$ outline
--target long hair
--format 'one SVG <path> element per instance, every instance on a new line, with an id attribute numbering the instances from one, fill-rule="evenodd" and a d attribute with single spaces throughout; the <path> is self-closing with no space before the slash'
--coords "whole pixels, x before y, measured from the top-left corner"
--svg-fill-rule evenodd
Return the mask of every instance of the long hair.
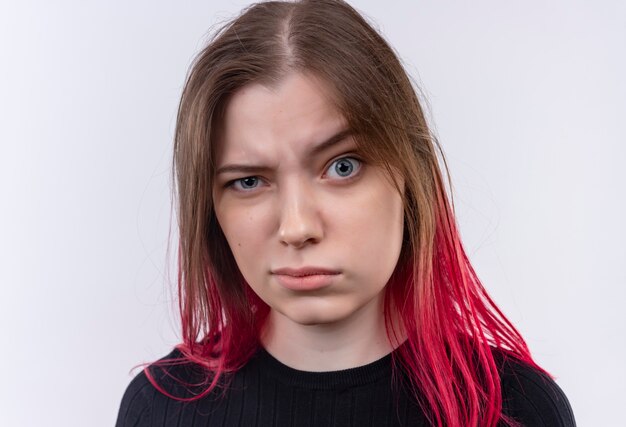
<path id="1" fill-rule="evenodd" d="M 253 293 L 241 274 L 215 216 L 211 197 L 215 167 L 214 142 L 231 95 L 250 83 L 274 85 L 290 72 L 310 72 L 331 87 L 332 101 L 353 130 L 360 150 L 369 160 L 383 167 L 391 177 L 396 169 L 403 175 L 404 236 L 399 261 L 385 289 L 385 317 L 388 336 L 397 334 L 391 314 L 398 315 L 407 341 L 394 352 L 394 378 L 402 368 L 414 397 L 434 426 L 494 426 L 500 421 L 514 425 L 514 421 L 503 415 L 500 381 L 494 355 L 495 350 L 542 371 L 533 360 L 522 337 L 489 297 L 472 267 L 462 245 L 442 172 L 448 168 L 437 140 L 429 130 L 416 90 L 391 47 L 354 8 L 340 0 L 305 0 L 293 2 L 271 1 L 248 6 L 239 16 L 219 29 L 193 62 L 187 77 L 178 111 L 174 151 L 174 178 L 176 182 L 179 236 L 178 261 L 178 300 L 182 326 L 182 343 L 177 346 L 185 361 L 205 367 L 206 376 L 203 391 L 185 399 L 163 390 L 148 369 L 144 370 L 152 383 L 165 394 L 180 400 L 196 400 L 220 386 L 220 379 L 241 368 L 260 346 L 259 336 L 270 308 Z"/>

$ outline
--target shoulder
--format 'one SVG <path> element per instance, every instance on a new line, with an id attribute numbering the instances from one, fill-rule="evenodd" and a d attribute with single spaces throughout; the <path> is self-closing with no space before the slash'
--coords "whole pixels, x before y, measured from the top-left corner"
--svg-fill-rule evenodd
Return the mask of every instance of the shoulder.
<path id="1" fill-rule="evenodd" d="M 528 426 L 572 427 L 576 425 L 572 409 L 566 395 L 556 382 L 546 374 L 524 363 L 500 354 L 494 355 L 500 372 L 503 403 L 503 413 Z"/>
<path id="2" fill-rule="evenodd" d="M 157 390 L 147 377 L 145 370 L 141 370 L 131 381 L 124 392 L 120 405 L 116 425 L 116 427 L 149 425 L 152 417 L 152 412 L 155 401 L 161 397 Z M 179 350 L 175 349 L 158 361 L 161 361 L 178 358 L 181 354 Z M 151 373 L 156 373 L 151 369 Z"/>
<path id="3" fill-rule="evenodd" d="M 124 392 L 117 417 L 116 427 L 142 425 L 148 422 L 150 415 L 150 405 L 153 399 L 153 395 L 156 390 L 149 381 L 143 370 L 134 377 Z"/>

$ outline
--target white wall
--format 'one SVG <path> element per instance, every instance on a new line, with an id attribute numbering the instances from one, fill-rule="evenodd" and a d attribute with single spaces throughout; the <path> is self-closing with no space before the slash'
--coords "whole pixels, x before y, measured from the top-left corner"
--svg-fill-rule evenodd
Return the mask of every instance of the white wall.
<path id="1" fill-rule="evenodd" d="M 112 426 L 133 365 L 165 355 L 177 341 L 177 322 L 172 300 L 174 270 L 167 271 L 166 247 L 170 215 L 170 160 L 176 109 L 188 64 L 203 44 L 209 26 L 232 15 L 246 3 L 241 1 L 109 1 L 0 2 L 0 281 L 2 292 L 0 304 L 2 386 L 0 390 L 0 424 L 6 426 Z M 430 102 L 433 121 L 450 163 L 461 229 L 476 269 L 495 299 L 526 337 L 535 356 L 557 379 L 572 403 L 579 426 L 617 426 L 621 422 L 626 380 L 623 358 L 626 349 L 625 316 L 625 168 L 626 59 L 626 9 L 624 1 L 598 1 L 452 2 L 354 0 L 353 4 L 376 22 L 422 86 Z"/>

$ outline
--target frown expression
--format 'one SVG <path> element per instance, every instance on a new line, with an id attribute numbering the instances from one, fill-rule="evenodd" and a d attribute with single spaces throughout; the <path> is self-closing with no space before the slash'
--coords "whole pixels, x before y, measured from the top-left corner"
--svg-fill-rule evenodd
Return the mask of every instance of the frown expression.
<path id="1" fill-rule="evenodd" d="M 403 211 L 401 197 L 380 168 L 367 163 L 360 157 L 354 137 L 350 133 L 345 120 L 324 94 L 326 89 L 323 83 L 309 75 L 295 73 L 287 76 L 273 88 L 251 83 L 234 94 L 226 107 L 222 128 L 215 146 L 216 172 L 213 189 L 215 213 L 241 273 L 255 293 L 277 313 L 292 322 L 305 325 L 339 322 L 381 301 L 382 292 L 397 263 L 401 248 L 403 228 Z M 337 272 L 322 283 L 284 282 L 274 271 L 281 268 L 301 268 L 307 266 L 321 267 Z"/>

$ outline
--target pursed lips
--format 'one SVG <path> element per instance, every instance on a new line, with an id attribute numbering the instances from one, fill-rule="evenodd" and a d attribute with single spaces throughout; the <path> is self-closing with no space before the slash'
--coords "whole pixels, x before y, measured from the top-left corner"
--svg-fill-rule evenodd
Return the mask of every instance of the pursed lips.
<path id="1" fill-rule="evenodd" d="M 312 266 L 305 266 L 307 267 L 294 268 L 288 267 L 280 268 L 272 270 L 272 274 L 289 276 L 296 277 L 302 277 L 316 275 L 335 275 L 340 273 L 340 271 L 332 269 L 322 267 Z"/>
<path id="2" fill-rule="evenodd" d="M 316 267 L 309 266 L 297 268 L 280 268 L 271 271 L 276 276 L 278 283 L 285 288 L 292 291 L 303 292 L 316 290 L 330 285 L 335 281 L 335 277 L 342 273 L 340 271 L 321 267 Z"/>

